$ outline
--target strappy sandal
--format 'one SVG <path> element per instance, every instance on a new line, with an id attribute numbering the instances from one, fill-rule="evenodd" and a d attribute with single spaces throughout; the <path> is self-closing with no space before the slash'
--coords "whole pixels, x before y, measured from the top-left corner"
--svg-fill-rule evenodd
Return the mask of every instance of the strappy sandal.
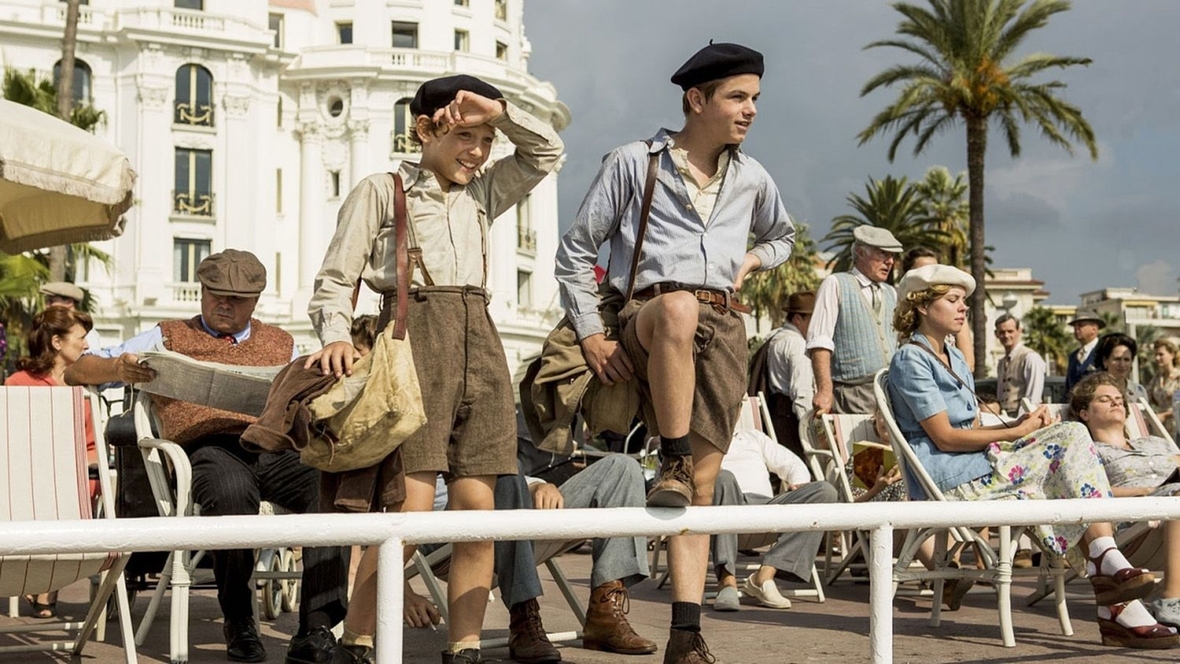
<path id="1" fill-rule="evenodd" d="M 56 606 L 56 601 L 43 603 L 38 601 L 37 596 L 32 594 L 27 594 L 22 596 L 25 601 L 29 604 L 32 610 L 31 617 L 39 619 L 52 619 L 57 617 Z"/>
<path id="2" fill-rule="evenodd" d="M 1132 628 L 1122 625 L 1115 620 L 1126 605 L 1111 606 L 1112 615 L 1111 619 L 1098 618 L 1098 624 L 1103 645 L 1139 649 L 1168 649 L 1180 645 L 1180 634 L 1176 634 L 1169 628 L 1157 622 L 1153 625 L 1136 627 Z"/>
<path id="3" fill-rule="evenodd" d="M 1154 588 L 1155 578 L 1148 569 L 1131 567 L 1118 570 L 1112 575 L 1101 574 L 1102 562 L 1106 554 L 1116 547 L 1110 547 L 1102 552 L 1098 557 L 1091 559 L 1098 571 L 1089 578 L 1095 594 L 1096 605 L 1107 606 L 1124 603 L 1144 598 L 1151 593 Z"/>

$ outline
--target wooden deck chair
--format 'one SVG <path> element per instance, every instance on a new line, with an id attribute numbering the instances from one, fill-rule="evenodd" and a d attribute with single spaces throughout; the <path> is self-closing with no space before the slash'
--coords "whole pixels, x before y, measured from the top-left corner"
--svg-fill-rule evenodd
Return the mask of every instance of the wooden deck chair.
<path id="1" fill-rule="evenodd" d="M 101 413 L 96 393 L 85 394 L 81 387 L 2 387 L 0 393 L 0 473 L 5 491 L 0 491 L 0 519 L 7 521 L 71 521 L 115 517 L 111 478 L 105 441 L 96 441 L 99 506 L 91 501 L 85 435 L 85 404 L 88 399 L 95 418 Z M 27 634 L 54 631 L 72 633 L 73 640 L 0 647 L 3 653 L 70 650 L 77 657 L 104 617 L 109 598 L 115 598 L 126 663 L 132 664 L 136 659 L 125 580 L 122 573 L 129 556 L 118 551 L 81 554 L 54 554 L 0 557 L 0 597 L 49 592 L 97 575 L 102 578 L 83 622 L 40 622 L 1 629 L 0 633 Z"/>
<path id="2" fill-rule="evenodd" d="M 139 449 L 143 456 L 151 489 L 161 516 L 197 516 L 201 510 L 192 501 L 192 470 L 187 454 L 179 444 L 155 436 L 154 431 L 160 430 L 149 393 L 138 391 L 133 402 L 135 426 Z M 199 567 L 205 551 L 171 551 L 135 633 L 135 642 L 141 646 L 145 641 L 167 591 L 171 591 L 170 626 L 170 659 L 174 664 L 187 662 L 189 646 L 188 630 L 190 590 L 195 582 L 212 580 L 211 571 Z M 253 579 L 262 586 L 264 600 L 261 612 L 269 617 L 279 611 L 293 611 L 296 605 L 297 585 L 301 577 L 290 548 L 261 550 Z M 278 508 L 264 501 L 260 506 L 260 514 L 280 513 Z M 252 595 L 254 614 L 259 617 L 258 593 Z"/>
<path id="3" fill-rule="evenodd" d="M 894 568 L 894 586 L 905 580 L 932 580 L 934 584 L 930 625 L 940 625 L 942 586 L 946 579 L 959 578 L 989 581 L 996 592 L 1002 642 L 1007 648 L 1015 645 L 1011 611 L 1011 589 L 1012 563 L 1021 529 L 1014 530 L 1009 524 L 997 527 L 999 539 L 999 551 L 993 549 L 989 542 L 970 527 L 956 527 L 949 529 L 954 543 L 948 550 L 946 537 L 941 534 L 944 529 L 915 529 L 908 533 L 900 556 Z M 897 425 L 888 391 L 888 369 L 882 369 L 874 377 L 874 391 L 878 406 L 886 422 L 894 452 L 912 493 L 913 482 L 921 487 L 930 500 L 947 501 L 927 472 Z M 1047 555 L 1050 561 L 1054 586 L 1055 604 L 1062 633 L 1067 636 L 1074 634 L 1066 603 L 1063 563 L 1059 556 Z M 952 553 L 968 544 L 974 544 L 985 565 L 984 569 L 956 568 L 948 566 Z M 923 540 L 935 533 L 935 570 L 912 569 L 909 564 Z"/>
<path id="4" fill-rule="evenodd" d="M 406 581 L 419 575 L 444 621 L 448 620 L 447 596 L 439 581 L 446 579 L 453 550 L 453 545 L 448 543 L 425 555 L 419 548 L 412 558 L 412 567 L 406 571 Z M 586 613 L 581 602 L 574 593 L 572 586 L 557 560 L 559 556 L 580 546 L 586 539 L 570 540 L 547 540 L 534 542 L 534 556 L 536 564 L 545 566 L 580 625 L 584 627 L 586 620 Z M 547 633 L 547 638 L 552 642 L 564 642 L 580 640 L 582 636 L 582 629 L 572 632 Z M 508 647 L 508 638 L 481 639 L 481 649 Z M 493 578 L 492 585 L 493 591 L 497 586 L 497 581 Z"/>

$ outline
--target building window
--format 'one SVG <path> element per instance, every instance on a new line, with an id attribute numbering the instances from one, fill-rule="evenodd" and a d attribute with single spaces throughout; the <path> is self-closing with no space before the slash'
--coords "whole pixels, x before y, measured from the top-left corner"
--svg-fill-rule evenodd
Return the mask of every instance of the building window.
<path id="1" fill-rule="evenodd" d="M 414 49 L 418 47 L 418 25 L 415 23 L 394 21 L 392 24 L 392 47 Z"/>
<path id="2" fill-rule="evenodd" d="M 532 253 L 536 253 L 536 231 L 532 228 L 531 215 L 530 197 L 526 195 L 516 205 L 518 240 L 518 249 L 524 251 Z"/>
<path id="3" fill-rule="evenodd" d="M 420 145 L 411 139 L 410 132 L 414 125 L 415 120 L 410 110 L 411 99 L 405 98 L 395 103 L 394 116 L 394 124 L 393 151 L 397 153 L 408 154 L 420 152 Z"/>
<path id="4" fill-rule="evenodd" d="M 336 199 L 340 197 L 341 187 L 341 174 L 339 170 L 334 170 L 329 172 L 330 184 L 330 198 Z"/>
<path id="5" fill-rule="evenodd" d="M 184 9 L 203 10 L 203 0 L 174 0 L 174 7 Z"/>
<path id="6" fill-rule="evenodd" d="M 454 30 L 454 51 L 466 52 L 469 51 L 469 33 L 465 30 Z"/>
<path id="7" fill-rule="evenodd" d="M 469 0 L 454 0 L 454 4 L 455 6 L 464 7 L 468 7 L 469 5 Z"/>
<path id="8" fill-rule="evenodd" d="M 353 26 L 352 22 L 338 22 L 336 25 L 339 44 L 345 45 L 353 43 Z"/>
<path id="9" fill-rule="evenodd" d="M 283 173 L 281 167 L 276 170 L 276 192 L 275 207 L 276 213 L 281 214 L 283 210 Z"/>
<path id="10" fill-rule="evenodd" d="M 174 211 L 182 214 L 213 217 L 213 194 L 211 190 L 211 171 L 212 151 L 183 148 L 175 148 L 175 168 Z"/>
<path id="11" fill-rule="evenodd" d="M 211 240 L 201 240 L 174 238 L 174 262 L 173 281 L 177 283 L 197 283 L 197 267 L 202 260 L 211 254 Z"/>
<path id="12" fill-rule="evenodd" d="M 276 126 L 281 128 L 283 124 L 283 99 L 281 95 L 277 98 L 276 111 Z"/>
<path id="13" fill-rule="evenodd" d="M 517 271 L 517 306 L 523 308 L 529 308 L 533 306 L 532 287 L 532 273 L 525 271 Z"/>
<path id="14" fill-rule="evenodd" d="M 74 103 L 78 105 L 89 105 L 92 100 L 92 89 L 91 85 L 92 75 L 90 65 L 79 59 L 75 59 L 74 72 L 72 81 L 73 97 Z M 61 63 L 59 60 L 53 67 L 53 77 L 55 89 L 60 78 L 61 72 Z"/>
<path id="15" fill-rule="evenodd" d="M 279 49 L 283 48 L 283 32 L 284 18 L 282 14 L 270 13 L 268 16 L 268 29 L 274 32 L 274 37 L 273 44 L 274 48 Z"/>
<path id="16" fill-rule="evenodd" d="M 187 64 L 180 67 L 176 73 L 175 106 L 174 123 L 202 126 L 213 126 L 213 107 L 211 95 L 212 85 L 212 75 L 206 68 L 195 64 Z"/>
<path id="17" fill-rule="evenodd" d="M 494 0 L 495 17 L 497 20 L 506 21 L 508 17 L 508 13 L 507 0 Z"/>
<path id="18" fill-rule="evenodd" d="M 496 44 L 496 48 L 495 57 L 500 60 L 507 61 L 508 57 L 508 47 L 505 43 L 497 41 Z"/>

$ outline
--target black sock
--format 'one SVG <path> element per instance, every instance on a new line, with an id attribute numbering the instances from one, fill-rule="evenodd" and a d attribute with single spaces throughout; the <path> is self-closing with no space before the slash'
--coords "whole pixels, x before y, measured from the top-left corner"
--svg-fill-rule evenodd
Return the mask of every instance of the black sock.
<path id="1" fill-rule="evenodd" d="M 701 605 L 697 603 L 673 601 L 672 606 L 672 613 L 671 628 L 685 631 L 700 632 L 700 621 Z"/>
<path id="2" fill-rule="evenodd" d="M 329 615 L 322 611 L 314 611 L 307 614 L 305 621 L 302 621 L 295 636 L 300 638 L 305 637 L 312 631 L 320 627 L 326 628 L 330 630 L 333 627 L 334 623 Z"/>
<path id="3" fill-rule="evenodd" d="M 660 449 L 661 454 L 666 457 L 671 456 L 691 456 L 692 452 L 691 448 L 690 439 L 688 435 L 677 437 L 671 437 L 661 436 Z"/>

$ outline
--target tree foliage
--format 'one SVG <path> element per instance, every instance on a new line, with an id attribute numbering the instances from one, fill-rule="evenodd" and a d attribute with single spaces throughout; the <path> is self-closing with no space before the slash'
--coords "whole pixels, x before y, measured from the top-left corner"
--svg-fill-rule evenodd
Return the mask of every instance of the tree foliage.
<path id="1" fill-rule="evenodd" d="M 943 263 L 963 269 L 969 269 L 968 212 L 966 171 L 952 177 L 949 170 L 944 166 L 933 166 L 928 168 L 922 181 L 915 184 L 924 208 L 924 214 L 932 225 L 945 233 L 944 244 L 940 249 Z"/>
<path id="2" fill-rule="evenodd" d="M 1036 306 L 1028 310 L 1023 319 L 1023 343 L 1041 355 L 1052 368 L 1051 374 L 1064 376 L 1068 363 L 1068 356 L 1075 344 L 1072 336 L 1061 323 L 1053 311 L 1045 307 Z"/>
<path id="3" fill-rule="evenodd" d="M 900 1 L 892 6 L 903 18 L 896 28 L 897 38 L 875 41 L 864 48 L 894 48 L 916 58 L 913 62 L 890 66 L 864 83 L 862 97 L 882 88 L 897 88 L 897 97 L 876 115 L 858 136 L 861 145 L 884 133 L 892 136 L 887 155 L 892 162 L 901 143 L 910 136 L 915 140 L 913 154 L 920 155 L 933 138 L 961 124 L 966 131 L 969 202 L 971 273 L 979 284 L 985 283 L 984 171 L 989 125 L 996 124 L 1012 158 L 1021 155 L 1022 124 L 1034 125 L 1042 137 L 1072 154 L 1074 142 L 1084 145 L 1093 159 L 1098 158 L 1095 134 L 1079 108 L 1059 96 L 1067 85 L 1057 80 L 1037 81 L 1038 76 L 1048 71 L 1090 64 L 1090 59 L 1041 53 L 1016 56 L 1030 34 L 1048 24 L 1051 17 L 1070 8 L 1068 0 L 926 0 L 925 7 Z M 986 356 L 986 333 L 984 316 L 972 316 L 976 357 Z M 982 287 L 972 294 L 972 309 L 982 313 L 987 297 Z M 983 377 L 987 368 L 980 362 L 975 375 Z"/>

